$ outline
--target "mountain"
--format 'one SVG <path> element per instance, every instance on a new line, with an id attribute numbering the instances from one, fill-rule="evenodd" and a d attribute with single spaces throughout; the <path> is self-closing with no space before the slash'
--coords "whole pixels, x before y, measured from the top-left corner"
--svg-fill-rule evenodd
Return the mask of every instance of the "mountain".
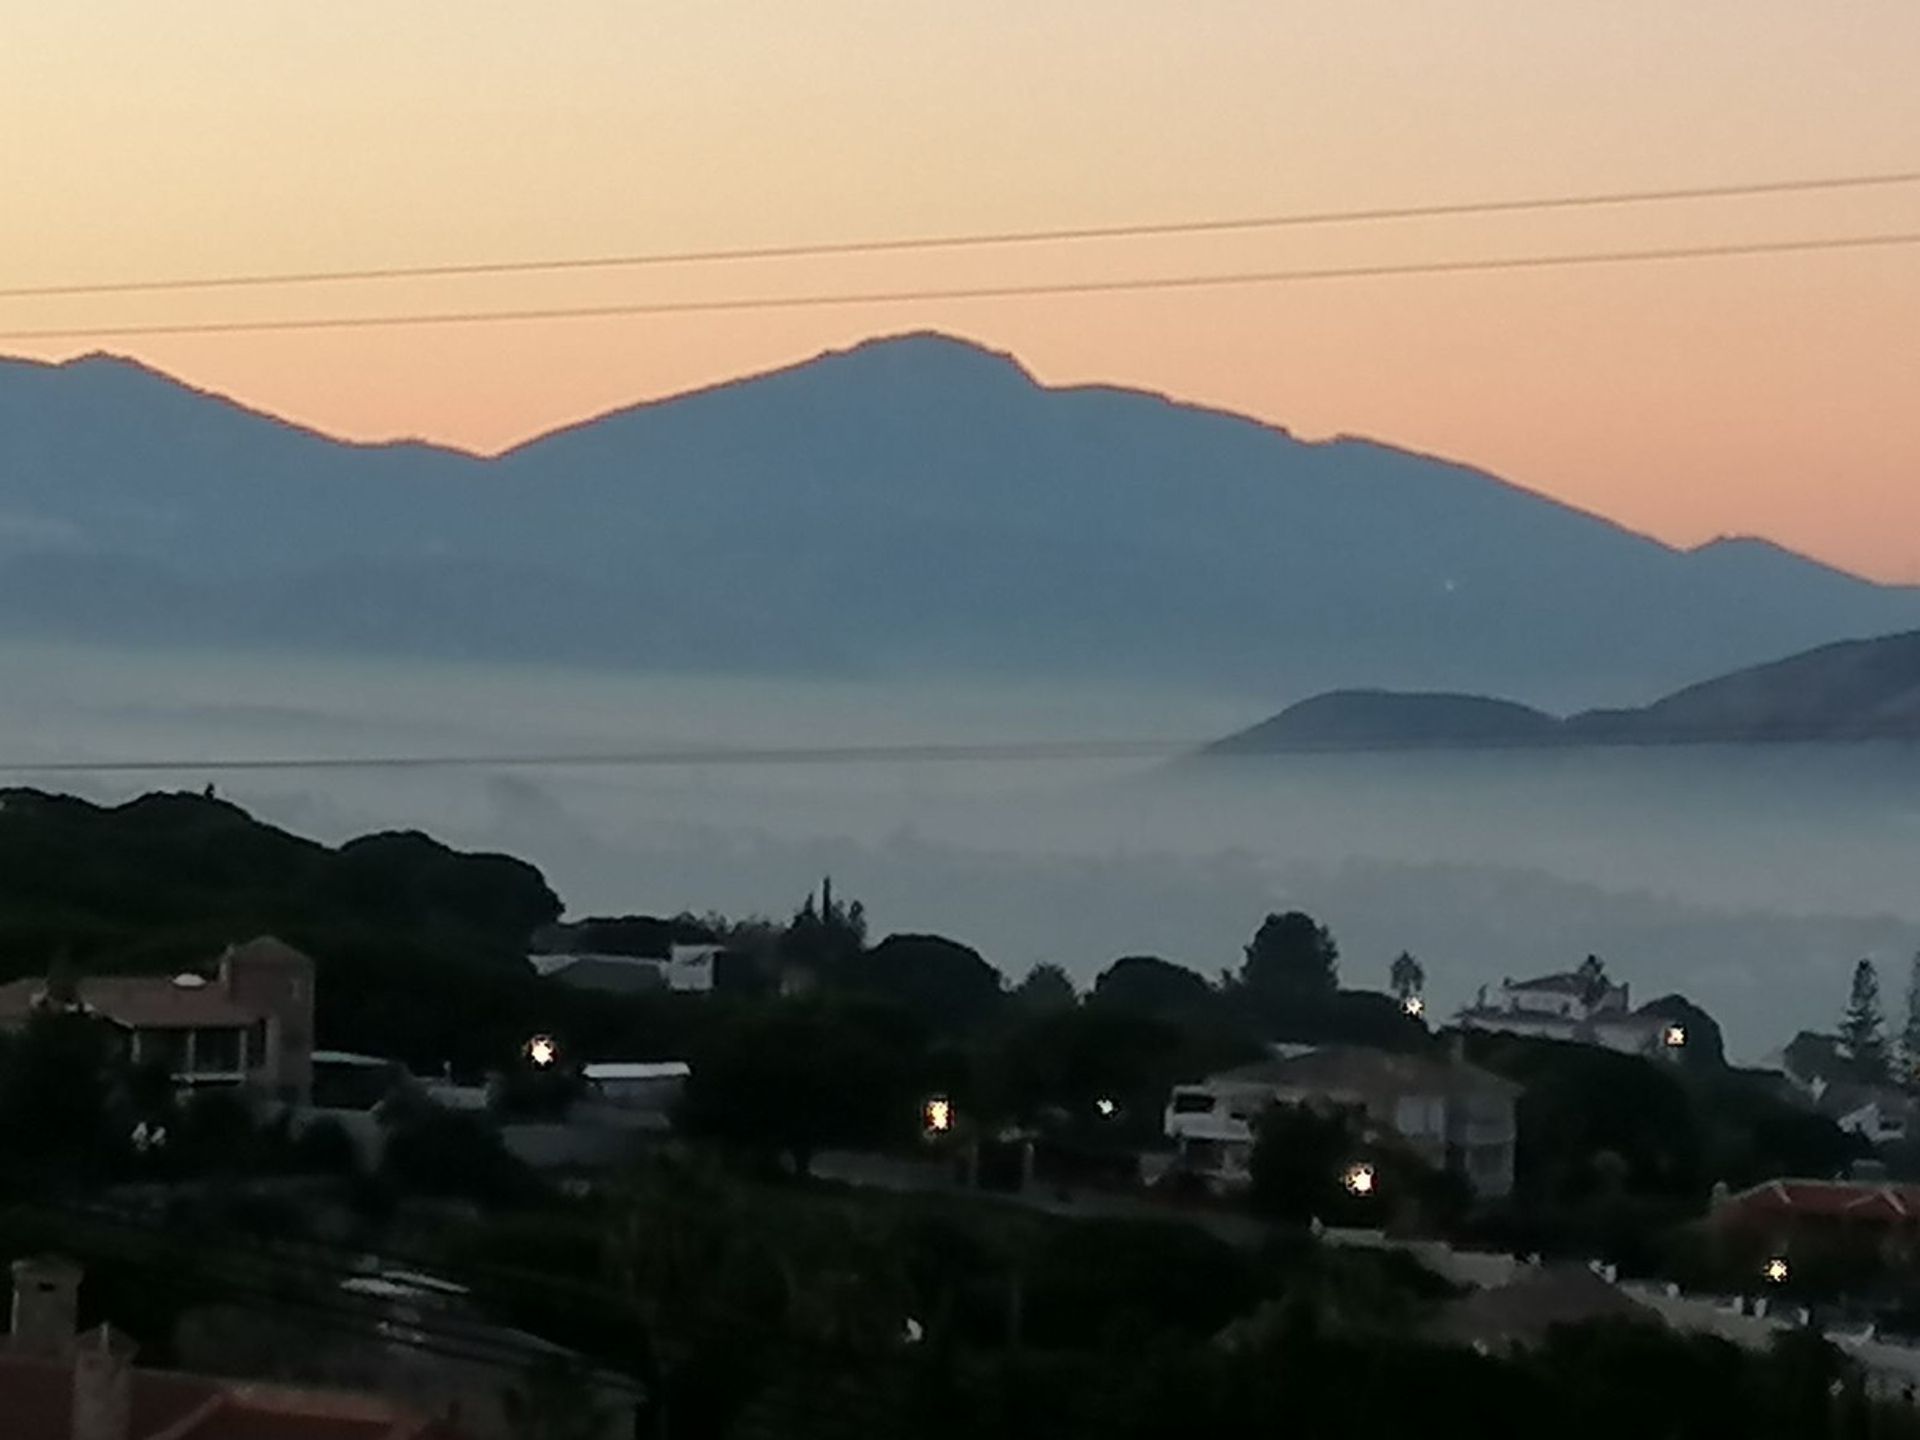
<path id="1" fill-rule="evenodd" d="M 143 644 L 280 648 L 796 674 L 991 672 L 1055 676 L 1067 672 L 1267 693 L 1374 684 L 1515 694 L 1562 706 L 1655 695 L 1688 678 L 1841 637 L 1920 625 L 1920 591 L 1875 585 L 1753 541 L 1679 551 L 1475 470 L 1358 439 L 1310 443 L 1244 418 L 1111 387 L 1044 388 L 1009 358 L 942 336 L 916 335 L 868 343 L 769 374 L 611 413 L 487 459 L 421 443 L 345 444 L 107 356 L 56 364 L 0 360 L 0 634 Z"/>
<path id="2" fill-rule="evenodd" d="M 1566 725 L 1573 734 L 1651 743 L 1712 739 L 1738 742 L 1774 740 L 1854 740 L 1879 736 L 1920 737 L 1920 630 L 1873 639 L 1840 642 L 1688 687 L 1643 708 L 1624 712 L 1593 712 L 1572 717 Z"/>
<path id="3" fill-rule="evenodd" d="M 1920 630 L 1873 639 L 1839 642 L 1690 686 L 1644 707 L 1588 711 L 1563 719 L 1512 702 L 1471 695 L 1442 695 L 1377 691 L 1331 693 L 1313 697 L 1206 747 L 1204 754 L 1237 755 L 1316 749 L 1474 748 L 1482 746 L 1718 743 L 1737 744 L 1784 741 L 1850 741 L 1873 738 L 1920 738 Z"/>
<path id="4" fill-rule="evenodd" d="M 1559 718 L 1514 702 L 1469 695 L 1364 691 L 1338 691 L 1312 697 L 1259 724 L 1212 744 L 1210 754 L 1249 754 L 1300 749 L 1447 747 L 1549 742 L 1561 731 Z"/>

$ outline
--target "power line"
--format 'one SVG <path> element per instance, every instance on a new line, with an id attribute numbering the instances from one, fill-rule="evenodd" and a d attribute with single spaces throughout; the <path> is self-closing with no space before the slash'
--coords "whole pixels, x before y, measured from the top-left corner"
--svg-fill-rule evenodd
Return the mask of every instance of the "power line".
<path id="1" fill-rule="evenodd" d="M 332 330 L 796 309 L 963 300 L 1162 291 L 1406 276 L 1485 273 L 1613 264 L 1825 252 L 1906 246 L 1920 243 L 1920 231 L 1889 234 L 1671 247 L 1633 251 L 1610 251 L 1269 271 L 868 292 L 623 303 L 588 306 L 278 319 L 61 327 L 0 331 L 0 342 Z"/>
<path id="2" fill-rule="evenodd" d="M 1720 199 L 1896 186 L 1920 181 L 1920 170 L 1849 176 L 1804 178 L 1765 182 L 1296 213 L 1263 216 L 878 239 L 516 261 L 451 263 L 132 281 L 84 282 L 0 288 L 0 298 L 39 298 L 553 272 L 869 254 L 1203 234 Z"/>
<path id="3" fill-rule="evenodd" d="M 0 766 L 0 773 L 113 773 L 510 768 L 626 768 L 718 765 L 856 764 L 895 762 L 1037 761 L 1055 759 L 1144 758 L 1178 753 L 1198 746 L 1199 741 L 1121 739 L 963 744 L 916 744 L 807 747 L 680 747 L 618 753 L 530 753 L 479 755 L 302 756 L 261 758 L 181 758 L 150 760 L 40 761 Z"/>

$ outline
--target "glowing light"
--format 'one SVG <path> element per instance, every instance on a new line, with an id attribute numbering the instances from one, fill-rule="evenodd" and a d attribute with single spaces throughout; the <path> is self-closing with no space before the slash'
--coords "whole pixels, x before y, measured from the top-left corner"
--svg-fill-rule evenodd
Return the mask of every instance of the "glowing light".
<path id="1" fill-rule="evenodd" d="M 1772 1257 L 1763 1266 L 1763 1276 L 1769 1283 L 1777 1285 L 1785 1283 L 1789 1276 L 1788 1262 L 1783 1257 Z"/>
<path id="2" fill-rule="evenodd" d="M 1402 999 L 1402 1010 L 1408 1017 L 1418 1019 L 1424 1014 L 1424 1001 L 1422 997 L 1416 994 L 1409 994 Z"/>
<path id="3" fill-rule="evenodd" d="M 536 1035 L 527 1042 L 526 1053 L 531 1063 L 540 1068 L 550 1067 L 557 1060 L 558 1048 L 553 1038 L 546 1035 Z"/>
<path id="4" fill-rule="evenodd" d="M 1678 1048 L 1685 1045 L 1687 1038 L 1684 1026 L 1677 1024 L 1671 1024 L 1665 1029 L 1664 1044 L 1670 1048 Z"/>
<path id="5" fill-rule="evenodd" d="M 1358 1163 L 1348 1168 L 1343 1178 L 1344 1187 L 1353 1195 L 1365 1197 L 1372 1194 L 1375 1188 L 1376 1178 L 1374 1167 L 1366 1163 Z"/>
<path id="6" fill-rule="evenodd" d="M 1117 1107 L 1116 1102 L 1108 1098 L 1100 1098 L 1095 1103 L 1095 1108 L 1102 1117 L 1110 1117 L 1116 1113 Z"/>
<path id="7" fill-rule="evenodd" d="M 926 1129 L 931 1133 L 945 1133 L 951 1129 L 953 1118 L 951 1102 L 943 1097 L 935 1097 L 927 1100 L 924 1111 Z"/>

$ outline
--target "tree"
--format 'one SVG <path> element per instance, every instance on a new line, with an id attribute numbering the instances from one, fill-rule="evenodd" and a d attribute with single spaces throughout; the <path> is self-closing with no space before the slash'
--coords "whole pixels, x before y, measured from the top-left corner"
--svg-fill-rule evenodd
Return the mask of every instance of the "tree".
<path id="1" fill-rule="evenodd" d="M 867 923 L 863 905 L 857 900 L 847 903 L 835 897 L 831 877 L 825 878 L 818 900 L 810 894 L 789 924 L 780 944 L 780 961 L 812 971 L 817 978 L 830 983 L 840 979 L 864 951 L 867 937 Z"/>
<path id="2" fill-rule="evenodd" d="M 1394 959 L 1390 968 L 1390 989 L 1394 996 L 1404 1004 L 1410 998 L 1420 995 L 1424 989 L 1425 975 L 1423 967 L 1410 952 L 1404 951 Z"/>
<path id="3" fill-rule="evenodd" d="M 1886 1045 L 1877 971 L 1871 960 L 1862 958 L 1854 968 L 1848 1005 L 1839 1029 L 1842 1053 L 1859 1079 L 1872 1081 L 1884 1078 L 1887 1070 Z"/>
<path id="4" fill-rule="evenodd" d="M 1027 1120 L 1052 1107 L 1084 1114 L 1101 1099 L 1110 1099 L 1128 1111 L 1152 1116 L 1155 1123 L 1169 1087 L 1186 1076 L 1182 1029 L 1167 1020 L 1102 1003 L 1030 1016 L 996 1037 L 976 1068 L 979 1076 L 976 1104 L 991 1118 Z"/>
<path id="5" fill-rule="evenodd" d="M 1001 973 L 969 946 L 938 935 L 894 934 L 850 963 L 843 972 L 849 987 L 897 1002 L 939 1033 L 966 1030 L 993 1013 L 1004 999 Z"/>
<path id="6" fill-rule="evenodd" d="M 1138 955 L 1119 958 L 1096 978 L 1091 998 L 1098 1003 L 1123 1007 L 1145 1014 L 1169 1016 L 1203 1014 L 1214 1005 L 1218 994 L 1199 973 L 1155 956 Z"/>
<path id="7" fill-rule="evenodd" d="M 1242 979 L 1248 988 L 1263 999 L 1309 999 L 1326 997 L 1336 992 L 1338 949 L 1328 929 L 1303 912 L 1268 915 L 1246 948 Z"/>
<path id="8" fill-rule="evenodd" d="M 1719 1025 L 1708 1012 L 1682 995 L 1673 993 L 1655 999 L 1640 1007 L 1636 1014 L 1680 1026 L 1684 1033 L 1684 1045 L 1677 1058 L 1689 1068 L 1719 1069 L 1725 1066 L 1724 1036 Z"/>
<path id="9" fill-rule="evenodd" d="M 1900 1053 L 1903 1080 L 1910 1085 L 1920 1078 L 1920 952 L 1911 961 L 1906 1003 L 1906 1019 L 1901 1038 Z"/>
<path id="10" fill-rule="evenodd" d="M 1354 1138 L 1343 1115 L 1326 1115 L 1301 1105 L 1277 1105 L 1269 1108 L 1256 1125 L 1256 1139 L 1250 1162 L 1253 1205 L 1259 1213 L 1297 1225 L 1328 1216 L 1339 1203 L 1344 1172 L 1353 1158 Z"/>
<path id="11" fill-rule="evenodd" d="M 1017 1007 L 1029 1013 L 1046 1013 L 1073 1008 L 1078 1002 L 1077 990 L 1067 972 L 1058 964 L 1043 962 L 1033 966 L 1011 993 L 1011 999 Z"/>
<path id="12" fill-rule="evenodd" d="M 0 1053 L 0 1153 L 38 1160 L 59 1157 L 87 1159 L 103 1139 L 114 1058 L 114 1040 L 110 1026 L 83 1011 L 48 1008 L 34 1013 L 21 1033 L 11 1038 Z"/>
<path id="13" fill-rule="evenodd" d="M 408 1191 L 427 1195 L 464 1197 L 497 1206 L 532 1201 L 544 1193 L 538 1177 L 505 1147 L 498 1129 L 483 1117 L 470 1113 L 445 1110 L 421 1098 L 390 1105 L 381 1114 L 386 1135 L 381 1164 L 387 1177 Z"/>
<path id="14" fill-rule="evenodd" d="M 815 1152 L 830 1145 L 879 1146 L 909 1136 L 918 1122 L 921 1057 L 904 1038 L 897 1010 L 804 997 L 767 1002 L 729 1017 L 710 1029 L 695 1047 L 678 1123 L 685 1130 L 786 1157 L 797 1174 L 807 1174 Z"/>

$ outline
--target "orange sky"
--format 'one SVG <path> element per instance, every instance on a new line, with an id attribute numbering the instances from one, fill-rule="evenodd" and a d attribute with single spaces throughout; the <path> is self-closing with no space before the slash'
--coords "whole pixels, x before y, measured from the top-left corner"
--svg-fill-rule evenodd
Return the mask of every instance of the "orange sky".
<path id="1" fill-rule="evenodd" d="M 1380 0 L 1141 3 L 1125 0 L 647 2 L 636 0 L 341 0 L 301 7 L 248 0 L 79 0 L 0 14 L 0 285 L 521 258 L 1208 217 L 1920 168 L 1920 5 L 1911 0 L 1606 0 Z M 0 349 L 52 358 L 105 347 L 346 436 L 417 435 L 489 449 L 587 413 L 790 360 L 872 334 L 936 326 L 1018 353 L 1044 380 L 1126 382 L 1253 413 L 1308 435 L 1361 433 L 1464 459 L 1679 542 L 1757 532 L 1880 577 L 1920 580 L 1920 247 L 1873 252 L 1157 294 L 876 305 L 829 310 L 118 341 L 0 342 Z M 0 330 L 1008 282 L 1920 230 L 1920 186 L 1877 192 L 1255 235 L 556 276 L 373 283 L 282 292 L 0 300 Z"/>

